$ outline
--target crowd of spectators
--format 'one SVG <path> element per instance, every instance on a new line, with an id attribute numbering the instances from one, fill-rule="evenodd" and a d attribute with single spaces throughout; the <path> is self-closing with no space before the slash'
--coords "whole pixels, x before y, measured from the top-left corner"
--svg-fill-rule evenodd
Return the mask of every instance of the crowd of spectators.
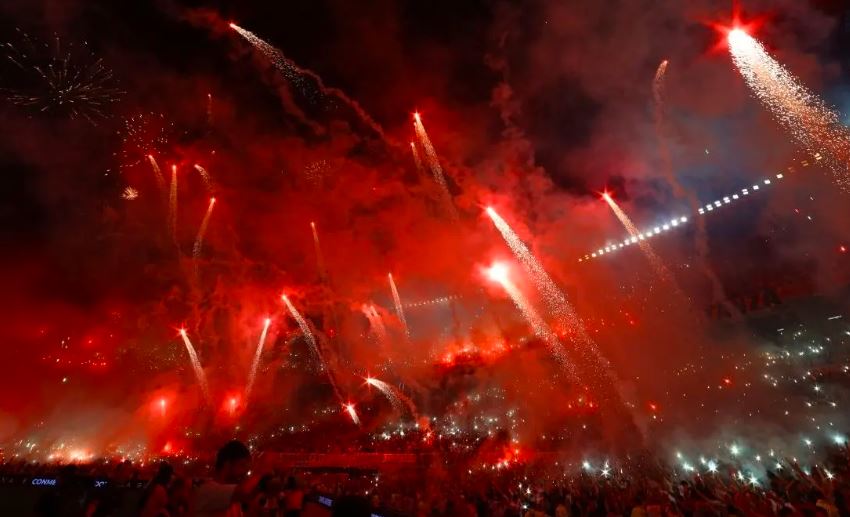
<path id="1" fill-rule="evenodd" d="M 571 471 L 555 468 L 551 461 L 520 463 L 496 470 L 476 470 L 439 461 L 412 475 L 396 476 L 378 472 L 289 472 L 253 463 L 250 449 L 240 442 L 231 440 L 220 449 L 208 470 L 179 469 L 166 462 L 141 467 L 128 463 L 77 465 L 40 465 L 21 461 L 0 464 L 0 479 L 7 495 L 14 496 L 15 480 L 26 480 L 27 487 L 39 490 L 30 508 L 17 510 L 21 515 L 102 517 L 126 515 L 149 517 L 206 516 L 239 516 L 290 517 L 314 515 L 449 517 L 629 516 L 634 517 L 679 516 L 807 516 L 841 517 L 850 515 L 850 456 L 846 448 L 834 452 L 823 464 L 803 467 L 791 460 L 775 463 L 773 469 L 745 476 L 737 465 L 721 465 L 713 472 L 684 471 L 647 460 L 636 461 L 617 469 Z"/>

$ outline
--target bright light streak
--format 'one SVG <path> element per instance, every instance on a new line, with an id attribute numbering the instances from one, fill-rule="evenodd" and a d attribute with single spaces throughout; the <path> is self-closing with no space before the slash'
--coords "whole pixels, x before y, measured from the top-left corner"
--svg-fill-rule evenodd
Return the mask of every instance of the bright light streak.
<path id="1" fill-rule="evenodd" d="M 409 328 L 405 316 L 400 296 L 393 277 L 392 273 L 388 273 L 388 280 L 390 285 L 395 307 L 396 314 L 404 330 L 405 335 L 409 336 L 410 334 Z"/>
<path id="2" fill-rule="evenodd" d="M 781 125 L 808 151 L 828 154 L 827 164 L 836 181 L 843 190 L 850 190 L 850 172 L 847 167 L 850 157 L 850 130 L 842 124 L 839 115 L 814 94 L 801 84 L 798 79 L 778 62 L 772 58 L 757 40 L 742 30 L 734 29 L 728 34 L 729 48 L 734 62 L 750 89 Z"/>
<path id="3" fill-rule="evenodd" d="M 202 249 L 204 237 L 207 230 L 216 201 L 216 197 L 211 197 L 209 203 L 207 210 L 203 218 L 196 237 L 193 248 L 193 258 L 197 260 L 200 256 Z"/>
<path id="4" fill-rule="evenodd" d="M 360 420 L 355 409 L 354 404 L 348 403 L 343 405 L 344 410 L 348 413 L 354 424 L 360 426 Z"/>
<path id="5" fill-rule="evenodd" d="M 183 341 L 189 356 L 192 367 L 205 400 L 210 406 L 212 401 L 210 394 L 206 376 L 202 367 L 195 349 L 189 337 L 185 328 L 180 328 L 179 332 Z"/>
<path id="6" fill-rule="evenodd" d="M 246 401 L 249 399 L 256 377 L 260 360 L 271 322 L 271 318 L 265 318 L 263 328 L 254 355 L 249 373 L 249 375 L 245 390 L 245 397 Z"/>
<path id="7" fill-rule="evenodd" d="M 458 215 L 454 205 L 453 199 L 448 187 L 442 167 L 439 162 L 439 158 L 422 123 L 418 112 L 414 114 L 414 128 L 420 143 L 424 150 L 426 160 L 432 172 L 435 181 L 440 189 L 442 200 L 448 215 L 454 220 L 458 219 Z"/>
<path id="8" fill-rule="evenodd" d="M 485 273 L 489 279 L 500 284 L 509 296 L 518 310 L 522 313 L 535 335 L 542 339 L 552 353 L 571 375 L 576 376 L 573 367 L 569 362 L 558 337 L 552 330 L 521 291 L 508 277 L 508 269 L 505 264 L 498 262 L 486 269 Z"/>

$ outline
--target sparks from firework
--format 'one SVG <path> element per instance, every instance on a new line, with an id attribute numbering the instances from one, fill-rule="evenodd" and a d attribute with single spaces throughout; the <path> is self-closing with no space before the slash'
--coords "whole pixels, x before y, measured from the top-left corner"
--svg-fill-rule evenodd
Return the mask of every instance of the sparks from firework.
<path id="1" fill-rule="evenodd" d="M 147 158 L 150 164 L 156 180 L 157 186 L 161 192 L 166 192 L 166 184 L 165 179 L 157 162 L 153 155 L 149 154 L 148 153 Z"/>
<path id="2" fill-rule="evenodd" d="M 298 325 L 304 337 L 315 356 L 322 370 L 326 371 L 329 381 L 338 400 L 342 402 L 342 397 L 333 375 L 325 361 L 315 335 L 310 328 L 307 322 L 301 314 L 289 299 L 287 295 L 282 295 L 282 300 L 285 304 L 291 315 Z"/>
<path id="3" fill-rule="evenodd" d="M 198 384 L 200 387 L 206 403 L 211 406 L 211 398 L 208 384 L 206 376 L 200 362 L 194 346 L 189 338 L 185 328 L 180 328 L 179 333 L 182 339 L 188 353 L 192 367 L 194 371 Z"/>
<path id="4" fill-rule="evenodd" d="M 611 209 L 633 239 L 638 237 L 638 244 L 641 250 L 644 254 L 657 274 L 662 280 L 671 284 L 674 282 L 672 275 L 646 240 L 639 238 L 641 233 L 627 215 L 619 206 L 608 192 L 604 192 L 602 196 Z"/>
<path id="5" fill-rule="evenodd" d="M 170 187 L 169 192 L 169 215 L 168 219 L 170 235 L 175 244 L 178 244 L 177 231 L 177 208 L 178 196 L 177 173 L 177 166 L 172 164 L 172 170 Z"/>
<path id="6" fill-rule="evenodd" d="M 359 104 L 338 88 L 326 86 L 322 78 L 316 73 L 311 70 L 299 67 L 291 60 L 284 55 L 281 50 L 271 45 L 251 32 L 238 26 L 234 22 L 228 25 L 239 34 L 270 61 L 287 80 L 301 89 L 306 93 L 311 81 L 322 94 L 340 100 L 346 105 L 368 126 L 383 139 L 384 133 L 383 129 Z"/>
<path id="7" fill-rule="evenodd" d="M 127 186 L 123 191 L 121 197 L 126 200 L 133 200 L 137 199 L 139 195 L 137 190 L 133 187 Z"/>
<path id="8" fill-rule="evenodd" d="M 214 207 L 216 203 L 216 197 L 211 197 L 207 210 L 203 218 L 195 239 L 193 249 L 193 258 L 196 260 L 200 258 L 204 237 L 208 227 Z"/>
<path id="9" fill-rule="evenodd" d="M 400 296 L 393 277 L 392 273 L 388 273 L 388 279 L 394 303 L 396 314 L 402 326 L 406 336 L 410 336 L 409 328 L 405 316 L 403 307 Z"/>
<path id="10" fill-rule="evenodd" d="M 559 323 L 579 336 L 584 335 L 583 327 L 576 317 L 575 312 L 567 300 L 565 296 L 526 245 L 501 216 L 491 207 L 487 207 L 486 212 L 515 256 L 519 260 L 537 288 L 543 296 L 544 302 L 551 313 L 558 319 Z"/>
<path id="11" fill-rule="evenodd" d="M 808 89 L 790 72 L 770 56 L 761 44 L 740 27 L 729 30 L 727 38 L 731 55 L 737 68 L 754 94 L 786 130 L 810 153 L 822 152 L 827 155 L 827 163 L 840 187 L 846 191 L 850 191 L 850 172 L 847 167 L 850 157 L 850 130 L 841 124 L 839 115 Z"/>
<path id="12" fill-rule="evenodd" d="M 264 346 L 272 320 L 269 318 L 265 318 L 263 329 L 260 336 L 252 362 L 245 390 L 245 397 L 246 401 L 249 399 L 253 386 L 255 382 L 258 369 Z"/>
<path id="13" fill-rule="evenodd" d="M 443 203 L 448 214 L 453 219 L 457 219 L 458 215 L 452 199 L 439 158 L 433 146 L 421 120 L 420 114 L 416 112 L 413 117 L 414 121 L 414 128 L 420 143 L 425 152 L 425 158 L 440 189 Z"/>
<path id="14" fill-rule="evenodd" d="M 109 118 L 108 110 L 124 93 L 117 88 L 112 71 L 105 64 L 102 59 L 96 58 L 86 43 L 79 47 L 70 44 L 64 48 L 58 36 L 54 37 L 53 44 L 37 42 L 18 28 L 19 44 L 8 42 L 1 46 L 12 69 L 2 74 L 3 82 L 0 92 L 13 104 L 27 108 L 31 108 L 40 113 L 63 113 L 73 119 L 82 117 L 93 124 L 99 119 Z M 76 48 L 84 49 L 85 56 L 80 55 Z"/>
<path id="15" fill-rule="evenodd" d="M 414 162 L 417 172 L 421 178 L 425 178 L 426 175 L 423 163 L 415 142 L 410 142 L 411 151 Z"/>
<path id="16" fill-rule="evenodd" d="M 357 414 L 354 403 L 347 403 L 343 405 L 343 409 L 349 416 L 355 425 L 360 425 L 360 420 Z"/>
<path id="17" fill-rule="evenodd" d="M 381 380 L 371 377 L 365 379 L 367 384 L 376 388 L 383 393 L 390 402 L 397 413 L 403 413 L 405 405 L 414 421 L 418 421 L 419 417 L 417 408 L 411 399 L 398 389 Z"/>
<path id="18" fill-rule="evenodd" d="M 208 172 L 205 168 L 198 164 L 194 164 L 194 169 L 198 172 L 202 179 L 208 192 L 212 191 L 213 187 L 211 178 Z"/>
<path id="19" fill-rule="evenodd" d="M 361 310 L 368 320 L 370 325 L 370 329 L 381 346 L 386 347 L 389 343 L 389 336 L 386 327 L 380 314 L 373 305 L 367 304 L 363 304 Z"/>
<path id="20" fill-rule="evenodd" d="M 122 126 L 118 133 L 122 140 L 120 152 L 114 154 L 120 159 L 119 168 L 123 170 L 130 169 L 143 162 L 150 162 L 156 174 L 159 168 L 151 158 L 155 155 L 160 155 L 168 146 L 174 130 L 174 123 L 166 119 L 164 115 L 151 112 L 152 113 L 139 113 L 124 119 Z M 164 177 L 161 183 L 158 179 L 156 184 L 166 191 Z"/>
<path id="21" fill-rule="evenodd" d="M 484 271 L 488 279 L 499 284 L 505 291 L 528 323 L 535 335 L 542 339 L 556 358 L 573 373 L 562 346 L 557 336 L 546 323 L 523 293 L 510 279 L 510 270 L 507 264 L 500 262 L 496 262 Z"/>
<path id="22" fill-rule="evenodd" d="M 320 278 L 325 282 L 329 276 L 326 269 L 319 237 L 316 224 L 312 220 L 310 224 L 312 233 L 314 245 L 314 249 L 316 254 L 317 266 Z"/>

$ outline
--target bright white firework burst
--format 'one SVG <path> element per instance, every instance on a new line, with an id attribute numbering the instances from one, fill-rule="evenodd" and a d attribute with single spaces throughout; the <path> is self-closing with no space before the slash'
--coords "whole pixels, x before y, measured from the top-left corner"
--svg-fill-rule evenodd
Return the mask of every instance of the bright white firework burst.
<path id="1" fill-rule="evenodd" d="M 112 72 L 101 59 L 97 58 L 85 41 L 80 45 L 68 44 L 64 45 L 56 35 L 51 43 L 37 41 L 18 28 L 18 43 L 7 42 L 1 45 L 6 58 L 3 64 L 1 92 L 10 103 L 42 113 L 63 114 L 72 119 L 82 118 L 95 125 L 97 120 L 109 117 L 109 109 L 124 93 L 117 86 Z"/>
<path id="2" fill-rule="evenodd" d="M 827 106 L 823 101 L 801 84 L 797 78 L 770 56 L 758 41 L 741 29 L 732 29 L 728 35 L 729 48 L 734 62 L 749 87 L 785 129 L 810 152 L 824 151 L 827 156 L 827 163 L 834 175 L 836 181 L 843 190 L 850 191 L 850 172 L 847 165 L 850 160 L 850 130 L 841 124 L 839 114 Z"/>

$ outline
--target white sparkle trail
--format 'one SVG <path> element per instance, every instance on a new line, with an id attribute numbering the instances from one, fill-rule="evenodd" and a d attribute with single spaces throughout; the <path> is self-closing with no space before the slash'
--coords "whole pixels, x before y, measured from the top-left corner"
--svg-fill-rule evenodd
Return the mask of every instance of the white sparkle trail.
<path id="1" fill-rule="evenodd" d="M 404 329 L 405 335 L 409 336 L 410 334 L 408 325 L 405 316 L 400 296 L 393 278 L 392 273 L 388 273 L 388 278 L 394 302 L 396 313 Z"/>
<path id="2" fill-rule="evenodd" d="M 419 113 L 414 113 L 414 127 L 419 141 L 425 152 L 425 158 L 440 189 L 444 204 L 449 216 L 453 219 L 457 219 L 458 215 L 453 202 L 452 197 L 447 184 L 443 170 L 440 164 L 439 158 L 421 121 Z"/>
<path id="3" fill-rule="evenodd" d="M 191 341 L 188 336 L 185 328 L 181 328 L 179 332 L 188 353 L 192 367 L 194 371 L 198 384 L 200 387 L 206 403 L 211 406 L 211 397 L 206 376 L 202 367 L 195 349 Z"/>
<path id="4" fill-rule="evenodd" d="M 199 228 L 193 247 L 193 258 L 197 260 L 200 256 L 202 249 L 203 242 L 206 231 L 209 224 L 216 201 L 216 197 L 210 198 L 210 201 L 207 210 Z"/>
<path id="5" fill-rule="evenodd" d="M 245 397 L 246 401 L 249 399 L 253 386 L 255 382 L 258 368 L 266 339 L 271 322 L 271 318 L 266 318 L 264 322 L 264 326 L 259 339 L 251 366 L 248 379 L 245 390 Z"/>
<path id="6" fill-rule="evenodd" d="M 366 383 L 376 388 L 383 393 L 390 402 L 396 412 L 400 414 L 404 412 L 405 405 L 414 421 L 419 421 L 418 411 L 412 400 L 399 390 L 385 382 L 371 377 L 366 377 Z"/>
<path id="7" fill-rule="evenodd" d="M 283 54 L 281 50 L 271 45 L 251 32 L 231 22 L 230 27 L 238 33 L 269 60 L 286 79 L 303 90 L 307 87 L 306 77 L 313 81 L 320 92 L 331 97 L 335 97 L 354 111 L 361 120 L 383 139 L 384 135 L 383 129 L 359 104 L 338 88 L 326 86 L 322 78 L 316 73 L 309 69 L 301 68 Z"/>
<path id="8" fill-rule="evenodd" d="M 850 129 L 841 124 L 839 113 L 830 108 L 816 95 L 803 86 L 795 76 L 769 55 L 761 43 L 741 29 L 733 29 L 728 34 L 728 42 L 733 61 L 749 87 L 755 95 L 785 129 L 812 155 L 822 151 L 827 157 L 826 162 L 839 186 L 846 191 L 850 191 Z"/>
<path id="9" fill-rule="evenodd" d="M 208 192 L 212 190 L 212 182 L 211 177 L 208 171 L 202 166 L 198 164 L 194 164 L 194 169 L 198 172 L 202 179 Z"/>

